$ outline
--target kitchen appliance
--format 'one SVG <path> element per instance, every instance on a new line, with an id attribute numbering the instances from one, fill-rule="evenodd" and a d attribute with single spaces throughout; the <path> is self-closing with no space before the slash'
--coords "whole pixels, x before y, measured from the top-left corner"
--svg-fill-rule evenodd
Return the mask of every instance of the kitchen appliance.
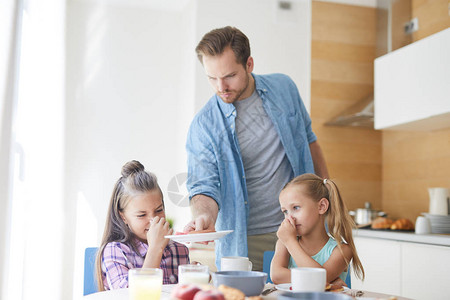
<path id="1" fill-rule="evenodd" d="M 365 208 L 359 208 L 355 211 L 349 211 L 349 214 L 354 217 L 355 223 L 358 225 L 363 225 L 369 224 L 376 218 L 381 216 L 382 217 L 386 217 L 387 215 L 386 213 L 378 210 L 373 210 L 370 202 L 365 202 Z"/>
<path id="2" fill-rule="evenodd" d="M 450 188 L 439 187 L 436 187 L 432 188 L 428 188 L 430 200 L 429 205 L 429 213 L 433 215 L 442 215 L 446 216 L 450 214 Z"/>

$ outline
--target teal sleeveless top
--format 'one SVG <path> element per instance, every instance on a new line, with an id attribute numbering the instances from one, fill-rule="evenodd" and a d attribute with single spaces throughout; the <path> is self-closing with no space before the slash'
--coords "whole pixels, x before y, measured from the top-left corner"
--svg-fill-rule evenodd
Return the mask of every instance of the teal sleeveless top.
<path id="1" fill-rule="evenodd" d="M 337 245 L 337 243 L 334 239 L 330 237 L 328 241 L 322 249 L 316 254 L 312 256 L 313 259 L 322 266 L 328 260 L 331 255 L 332 252 Z M 291 255 L 289 262 L 288 268 L 291 269 L 297 267 L 296 262 L 292 259 Z M 348 272 L 344 270 L 339 276 L 344 282 L 345 280 Z"/>

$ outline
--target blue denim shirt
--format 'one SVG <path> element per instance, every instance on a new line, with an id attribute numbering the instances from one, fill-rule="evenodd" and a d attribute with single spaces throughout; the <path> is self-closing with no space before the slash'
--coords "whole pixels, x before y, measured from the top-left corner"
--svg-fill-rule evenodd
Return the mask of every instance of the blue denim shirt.
<path id="1" fill-rule="evenodd" d="M 247 221 L 249 213 L 249 209 L 244 168 L 235 129 L 236 110 L 234 105 L 222 101 L 218 96 L 214 95 L 193 119 L 188 134 L 186 146 L 188 157 L 188 174 L 187 187 L 191 198 L 199 193 L 213 198 L 218 204 L 219 212 L 215 227 L 217 231 L 231 229 L 235 231 L 216 241 L 216 264 L 220 269 L 220 257 L 225 256 L 248 256 L 247 239 Z M 255 80 L 255 87 L 262 100 L 264 108 L 271 120 L 279 136 L 295 176 L 305 173 L 315 173 L 309 145 L 317 139 L 311 128 L 311 121 L 295 84 L 288 76 L 282 74 L 256 75 L 252 74 Z"/>

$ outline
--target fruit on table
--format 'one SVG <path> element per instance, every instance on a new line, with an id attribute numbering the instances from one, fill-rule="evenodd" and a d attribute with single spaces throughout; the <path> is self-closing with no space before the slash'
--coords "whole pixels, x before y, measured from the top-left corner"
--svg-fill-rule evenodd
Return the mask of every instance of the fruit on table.
<path id="1" fill-rule="evenodd" d="M 202 290 L 196 293 L 194 297 L 194 300 L 225 300 L 225 298 L 223 294 L 220 291 L 213 289 L 209 290 Z"/>
<path id="2" fill-rule="evenodd" d="M 172 299 L 189 300 L 193 300 L 195 295 L 202 290 L 199 286 L 191 284 L 179 284 L 172 289 L 171 297 Z"/>

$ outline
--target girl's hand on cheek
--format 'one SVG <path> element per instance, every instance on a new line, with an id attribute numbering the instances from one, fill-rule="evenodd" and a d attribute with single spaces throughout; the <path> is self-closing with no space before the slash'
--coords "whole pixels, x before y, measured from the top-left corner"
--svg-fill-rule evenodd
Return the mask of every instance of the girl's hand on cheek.
<path id="1" fill-rule="evenodd" d="M 277 232 L 277 236 L 285 245 L 288 241 L 292 240 L 296 240 L 297 233 L 295 225 L 293 225 L 293 221 L 291 217 L 289 216 L 288 218 L 284 219 L 279 228 Z"/>

